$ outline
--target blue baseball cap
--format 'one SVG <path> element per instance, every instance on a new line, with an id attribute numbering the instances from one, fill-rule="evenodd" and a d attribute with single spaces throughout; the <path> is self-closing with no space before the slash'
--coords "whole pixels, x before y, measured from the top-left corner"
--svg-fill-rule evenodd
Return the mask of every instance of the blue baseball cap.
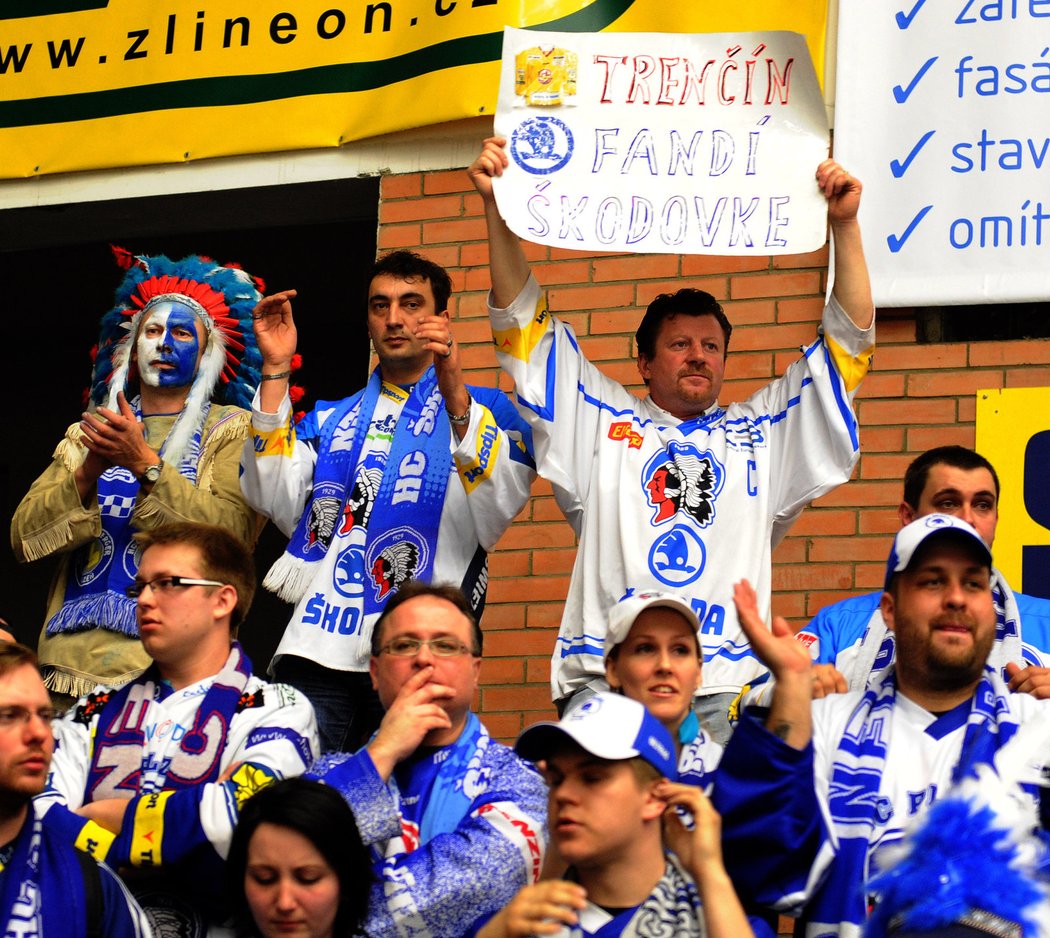
<path id="1" fill-rule="evenodd" d="M 899 530 L 895 538 L 887 563 L 885 585 L 888 590 L 892 576 L 907 569 L 918 549 L 933 537 L 951 537 L 962 541 L 975 550 L 988 567 L 992 566 L 991 552 L 978 533 L 969 523 L 955 516 L 937 513 L 932 513 L 918 518 Z"/>
<path id="2" fill-rule="evenodd" d="M 566 713 L 559 722 L 538 723 L 524 730 L 519 736 L 514 749 L 523 758 L 533 761 L 549 758 L 551 752 L 568 739 L 592 755 L 606 760 L 617 761 L 640 757 L 655 767 L 663 776 L 674 779 L 677 771 L 675 746 L 667 729 L 638 701 L 611 692 L 601 692 L 590 697 Z"/>

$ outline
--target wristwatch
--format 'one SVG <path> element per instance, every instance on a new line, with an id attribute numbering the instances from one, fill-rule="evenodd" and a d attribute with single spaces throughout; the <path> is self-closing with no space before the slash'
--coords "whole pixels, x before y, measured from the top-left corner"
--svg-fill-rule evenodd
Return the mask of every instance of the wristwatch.
<path id="1" fill-rule="evenodd" d="M 154 484 L 159 480 L 164 462 L 162 460 L 157 463 L 147 467 L 141 477 L 141 481 Z"/>

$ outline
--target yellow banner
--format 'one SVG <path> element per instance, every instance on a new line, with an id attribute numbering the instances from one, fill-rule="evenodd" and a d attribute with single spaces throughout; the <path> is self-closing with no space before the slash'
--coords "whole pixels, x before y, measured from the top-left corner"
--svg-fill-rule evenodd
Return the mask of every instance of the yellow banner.
<path id="1" fill-rule="evenodd" d="M 977 393 L 976 449 L 994 465 L 1000 480 L 999 518 L 993 552 L 995 563 L 1013 589 L 1050 598 L 1050 486 L 1046 483 L 1050 461 L 1050 388 L 1017 388 L 1002 390 L 982 390 Z"/>
<path id="2" fill-rule="evenodd" d="M 336 5 L 332 0 L 57 0 L 0 0 L 0 178 L 135 165 L 180 162 L 224 155 L 338 146 L 348 141 L 446 121 L 492 113 L 497 95 L 503 25 L 576 32 L 616 31 L 711 32 L 784 29 L 805 34 L 818 76 L 824 75 L 825 0 L 737 0 L 731 4 L 679 3 L 655 0 L 377 0 Z"/>

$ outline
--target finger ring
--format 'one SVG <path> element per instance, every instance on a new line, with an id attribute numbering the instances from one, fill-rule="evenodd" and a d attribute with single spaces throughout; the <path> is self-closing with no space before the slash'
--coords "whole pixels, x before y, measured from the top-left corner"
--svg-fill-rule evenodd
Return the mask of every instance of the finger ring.
<path id="1" fill-rule="evenodd" d="M 452 352 L 451 351 L 451 346 L 444 354 L 445 359 L 446 358 L 451 357 Z"/>
<path id="2" fill-rule="evenodd" d="M 453 340 L 451 336 L 450 336 L 447 341 L 447 346 L 450 350 L 451 349 L 453 345 Z"/>

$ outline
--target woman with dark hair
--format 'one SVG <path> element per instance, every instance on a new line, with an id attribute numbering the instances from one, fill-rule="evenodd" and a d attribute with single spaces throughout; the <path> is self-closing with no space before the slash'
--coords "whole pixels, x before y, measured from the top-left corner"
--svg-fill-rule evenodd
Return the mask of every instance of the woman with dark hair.
<path id="1" fill-rule="evenodd" d="M 365 916 L 372 880 L 372 865 L 368 848 L 363 844 L 352 811 L 337 791 L 321 783 L 297 777 L 281 780 L 252 796 L 242 807 L 227 861 L 229 893 L 233 900 L 238 935 L 244 938 L 264 938 L 293 935 L 305 938 L 342 938 L 355 934 Z"/>

